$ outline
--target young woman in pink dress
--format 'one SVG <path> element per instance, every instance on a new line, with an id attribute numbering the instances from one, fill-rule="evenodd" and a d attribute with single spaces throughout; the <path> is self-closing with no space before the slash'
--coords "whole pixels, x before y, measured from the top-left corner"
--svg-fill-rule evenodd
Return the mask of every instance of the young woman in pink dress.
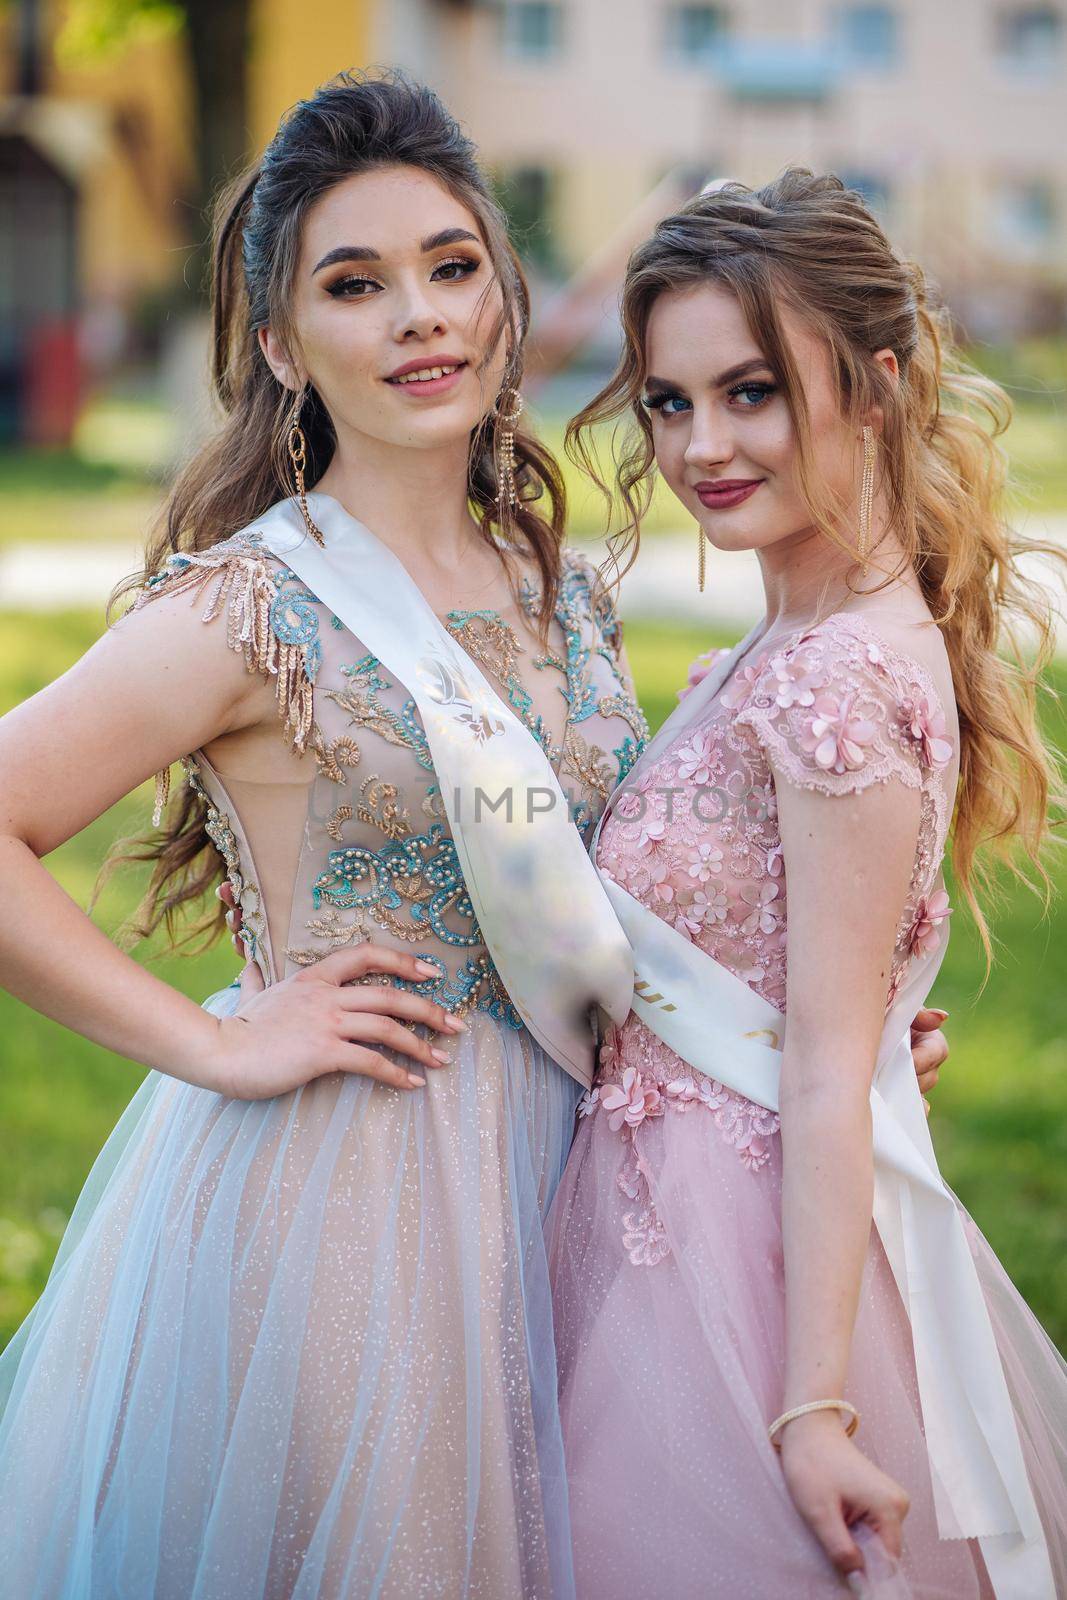
<path id="1" fill-rule="evenodd" d="M 776 1104 L 745 1096 L 691 1062 L 721 1020 L 710 990 L 691 989 L 695 1050 L 684 1058 L 663 1037 L 686 1020 L 663 982 L 638 985 L 634 1012 L 608 1035 L 549 1225 L 563 1425 L 581 1600 L 831 1597 L 851 1581 L 866 1592 L 924 1597 L 1033 1596 L 1067 1592 L 1067 1369 L 970 1219 L 939 1180 L 914 1086 L 883 1077 L 884 1047 L 937 969 L 952 913 L 940 869 L 950 829 L 957 890 L 976 916 L 977 850 L 1016 841 L 1036 864 L 1056 777 L 1034 719 L 1034 667 L 1007 665 L 995 647 L 1021 621 L 1048 647 L 1050 620 L 998 512 L 999 458 L 973 407 L 1001 421 L 1001 391 L 957 371 L 919 270 L 900 261 L 862 203 L 835 179 L 793 170 L 756 193 L 733 183 L 690 202 L 633 255 L 623 295 L 625 350 L 617 373 L 575 426 L 635 415 L 640 429 L 618 476 L 636 526 L 654 464 L 718 549 L 756 551 L 766 588 L 766 615 L 739 648 L 699 667 L 674 716 L 609 803 L 595 852 L 603 882 L 670 945 L 681 989 L 687 962 L 766 1025 L 737 1034 L 781 1063 Z"/>

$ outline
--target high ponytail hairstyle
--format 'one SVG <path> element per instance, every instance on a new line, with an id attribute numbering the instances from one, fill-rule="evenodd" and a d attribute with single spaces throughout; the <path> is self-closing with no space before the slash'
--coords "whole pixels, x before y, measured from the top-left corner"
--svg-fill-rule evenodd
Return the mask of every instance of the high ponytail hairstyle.
<path id="1" fill-rule="evenodd" d="M 842 511 L 812 473 L 811 427 L 803 387 L 784 335 L 780 310 L 790 306 L 828 347 L 843 413 L 856 427 L 873 406 L 881 408 L 880 469 L 892 526 L 946 642 L 960 720 L 960 772 L 952 834 L 952 861 L 957 882 L 977 922 L 988 962 L 992 943 L 977 898 L 992 887 L 990 866 L 999 859 L 1048 896 L 1049 880 L 1041 859 L 1053 811 L 1062 812 L 1064 795 L 1059 772 L 1038 728 L 1035 693 L 1054 646 L 1055 613 L 1050 590 L 1021 569 L 1021 557 L 1037 553 L 1063 564 L 1060 547 L 1018 534 L 1004 519 L 1005 458 L 997 442 L 1011 418 L 1010 400 L 996 384 L 969 369 L 954 346 L 948 314 L 932 299 L 920 267 L 900 259 L 860 196 L 835 177 L 792 167 L 759 190 L 732 181 L 699 196 L 662 222 L 630 258 L 622 296 L 623 352 L 613 377 L 569 426 L 567 449 L 605 488 L 589 428 L 631 416 L 634 423 L 617 455 L 615 483 L 625 520 L 610 542 L 617 567 L 624 573 L 636 556 L 640 527 L 653 491 L 655 458 L 650 420 L 642 404 L 649 312 L 662 293 L 710 282 L 733 294 L 788 403 L 799 448 L 799 479 L 814 525 L 845 552 L 852 549 L 839 533 Z M 899 381 L 873 355 L 884 348 L 895 352 Z"/>
<path id="2" fill-rule="evenodd" d="M 209 550 L 294 491 L 286 441 L 295 396 L 270 371 L 255 331 L 269 324 L 291 352 L 299 346 L 289 306 L 305 217 L 311 207 L 335 185 L 357 174 L 392 166 L 409 167 L 436 178 L 476 218 L 502 297 L 500 316 L 487 341 L 486 364 L 503 339 L 506 351 L 504 387 L 520 386 L 529 310 L 528 286 L 472 144 L 433 92 L 396 72 L 369 75 L 344 71 L 287 114 L 263 155 L 220 193 L 213 214 L 211 276 L 211 381 L 221 414 L 221 425 L 179 473 L 146 545 L 144 569 L 118 584 L 108 603 L 108 621 L 121 599 L 142 586 L 172 552 Z M 115 845 L 94 888 L 94 901 L 109 872 L 123 860 L 154 863 L 149 889 L 122 936 L 131 944 L 164 922 L 173 943 L 187 943 L 204 933 L 209 944 L 224 927 L 224 908 L 214 909 L 179 939 L 175 913 L 182 904 L 198 901 L 223 876 L 217 851 L 206 841 L 204 803 L 184 784 L 157 831 Z M 528 433 L 513 428 L 517 505 L 505 511 L 507 545 L 532 557 L 542 578 L 539 623 L 545 635 L 557 604 L 565 515 L 565 491 L 559 467 L 550 452 Z M 499 523 L 496 432 L 502 427 L 494 408 L 471 433 L 468 470 L 468 498 L 488 543 Z M 307 442 L 306 484 L 312 488 L 332 458 L 336 440 L 328 414 L 312 387 L 299 417 Z"/>

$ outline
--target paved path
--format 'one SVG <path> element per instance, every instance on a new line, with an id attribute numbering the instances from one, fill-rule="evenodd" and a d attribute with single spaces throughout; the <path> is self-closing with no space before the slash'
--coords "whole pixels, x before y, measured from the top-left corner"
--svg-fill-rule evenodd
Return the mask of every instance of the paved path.
<path id="1" fill-rule="evenodd" d="M 695 530 L 689 533 L 655 535 L 647 541 L 633 570 L 624 578 L 619 608 L 624 616 L 733 626 L 743 631 L 762 611 L 762 589 L 757 564 L 749 557 L 708 551 L 707 587 L 701 596 L 696 583 L 697 548 Z M 140 549 L 136 543 L 17 544 L 0 551 L 0 608 L 42 610 L 102 606 L 116 580 L 140 567 Z M 1067 548 L 1067 516 L 1056 516 L 1033 525 L 1033 532 L 1041 532 Z M 595 543 L 585 547 L 597 562 L 606 554 L 606 545 Z M 1061 621 L 1058 650 L 1067 654 L 1067 624 Z M 1038 566 L 1034 574 L 1051 582 L 1048 570 Z"/>

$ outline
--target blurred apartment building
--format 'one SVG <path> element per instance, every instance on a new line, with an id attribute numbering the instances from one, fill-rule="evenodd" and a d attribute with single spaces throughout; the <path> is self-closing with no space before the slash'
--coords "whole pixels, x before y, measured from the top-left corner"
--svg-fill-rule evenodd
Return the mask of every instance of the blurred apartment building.
<path id="1" fill-rule="evenodd" d="M 961 316 L 979 333 L 1063 325 L 1067 269 L 1067 4 L 1008 0 L 724 0 L 723 5 L 677 0 L 507 0 L 495 5 L 396 0 L 377 11 L 371 40 L 376 56 L 400 58 L 440 87 L 509 185 L 516 214 L 549 264 L 567 272 L 585 260 L 672 167 L 692 191 L 716 175 L 759 184 L 791 162 L 836 172 L 871 198 L 900 246 L 927 262 Z"/>
<path id="2" fill-rule="evenodd" d="M 342 66 L 398 63 L 435 86 L 472 132 L 500 186 L 540 289 L 565 280 L 663 207 L 718 175 L 759 183 L 792 161 L 835 171 L 868 194 L 901 247 L 924 259 L 965 324 L 984 337 L 1064 327 L 1067 300 L 1067 0 L 854 0 L 435 0 L 241 0 L 248 49 L 213 66 L 244 81 L 244 153 L 263 146 L 286 107 Z M 196 203 L 192 76 L 182 16 L 202 15 L 209 0 L 163 10 L 106 0 L 11 0 L 0 12 L 0 437 L 9 436 L 35 382 L 33 437 L 63 432 L 65 349 L 99 369 L 172 300 L 205 225 Z M 80 11 L 136 19 L 110 44 L 86 51 L 69 38 Z M 236 0 L 213 0 L 216 18 Z"/>

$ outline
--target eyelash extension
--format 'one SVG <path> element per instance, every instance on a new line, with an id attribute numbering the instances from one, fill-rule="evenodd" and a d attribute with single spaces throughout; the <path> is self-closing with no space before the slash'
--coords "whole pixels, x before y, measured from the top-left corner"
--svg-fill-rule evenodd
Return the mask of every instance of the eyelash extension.
<path id="1" fill-rule="evenodd" d="M 678 394 L 666 392 L 649 395 L 641 395 L 640 403 L 647 411 L 660 411 L 668 400 L 680 400 L 686 398 Z"/>
<path id="2" fill-rule="evenodd" d="M 746 382 L 742 382 L 729 389 L 728 394 L 731 398 L 739 394 L 756 393 L 761 397 L 760 404 L 776 391 L 777 385 L 767 380 L 751 380 Z"/>
<path id="3" fill-rule="evenodd" d="M 444 266 L 460 266 L 467 269 L 465 276 L 478 270 L 480 262 L 472 257 L 466 256 L 454 256 L 440 261 L 435 265 L 434 272 Z"/>
<path id="4" fill-rule="evenodd" d="M 755 409 L 777 391 L 777 384 L 767 380 L 751 380 L 736 384 L 727 391 L 728 397 L 733 398 L 739 395 L 754 393 L 760 397 L 758 403 L 748 408 Z M 671 391 L 641 396 L 641 405 L 650 412 L 662 410 L 666 403 L 673 400 L 685 401 L 687 397 Z"/>
<path id="5" fill-rule="evenodd" d="M 329 286 L 327 291 L 332 297 L 340 298 L 347 289 L 354 285 L 367 284 L 379 288 L 383 287 L 375 280 L 366 276 L 350 275 L 336 281 Z"/>
<path id="6" fill-rule="evenodd" d="M 370 285 L 376 288 L 384 287 L 376 280 L 365 275 L 348 275 L 329 286 L 327 293 L 336 298 L 341 298 L 353 285 Z M 435 263 L 434 272 L 445 266 L 458 266 L 466 269 L 461 276 L 466 278 L 478 270 L 480 262 L 470 257 L 462 256 L 454 256 Z"/>

